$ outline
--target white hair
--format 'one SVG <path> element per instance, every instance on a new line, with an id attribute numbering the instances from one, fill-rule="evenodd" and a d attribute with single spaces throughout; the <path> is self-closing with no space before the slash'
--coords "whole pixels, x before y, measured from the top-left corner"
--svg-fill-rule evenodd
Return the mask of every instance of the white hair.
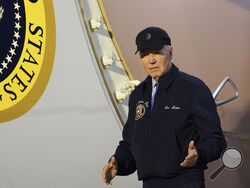
<path id="1" fill-rule="evenodd" d="M 160 50 L 162 51 L 166 54 L 169 54 L 170 56 L 170 51 L 172 48 L 172 46 L 170 45 L 164 45 L 164 47 Z M 172 62 L 173 60 L 173 55 L 171 60 Z"/>

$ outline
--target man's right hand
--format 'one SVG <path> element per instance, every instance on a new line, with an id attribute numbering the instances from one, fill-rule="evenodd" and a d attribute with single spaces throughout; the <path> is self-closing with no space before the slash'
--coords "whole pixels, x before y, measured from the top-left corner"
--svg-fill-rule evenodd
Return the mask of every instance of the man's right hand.
<path id="1" fill-rule="evenodd" d="M 115 177 L 117 173 L 117 169 L 118 167 L 117 162 L 114 156 L 113 156 L 110 161 L 106 166 L 104 166 L 102 174 L 103 180 L 108 186 L 108 184 L 112 185 L 112 184 L 111 180 Z"/>

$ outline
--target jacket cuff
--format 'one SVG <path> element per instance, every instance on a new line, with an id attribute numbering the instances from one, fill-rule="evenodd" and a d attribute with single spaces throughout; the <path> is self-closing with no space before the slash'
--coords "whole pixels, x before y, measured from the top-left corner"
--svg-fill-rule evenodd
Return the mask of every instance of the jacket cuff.
<path id="1" fill-rule="evenodd" d="M 207 164 L 207 162 L 206 151 L 201 148 L 202 147 L 197 146 L 196 149 L 198 154 L 198 158 L 196 164 L 199 166 L 203 166 Z"/>

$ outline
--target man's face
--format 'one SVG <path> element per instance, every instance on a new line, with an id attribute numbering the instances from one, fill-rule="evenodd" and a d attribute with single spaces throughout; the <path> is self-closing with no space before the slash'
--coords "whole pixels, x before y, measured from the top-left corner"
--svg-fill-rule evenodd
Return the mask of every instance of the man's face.
<path id="1" fill-rule="evenodd" d="M 144 67 L 144 68 L 148 75 L 149 75 L 157 81 L 158 81 L 161 76 L 168 72 L 171 67 L 171 62 L 173 55 L 173 51 L 172 47 L 168 46 L 164 46 L 162 50 L 148 50 L 140 51 L 140 59 Z"/>

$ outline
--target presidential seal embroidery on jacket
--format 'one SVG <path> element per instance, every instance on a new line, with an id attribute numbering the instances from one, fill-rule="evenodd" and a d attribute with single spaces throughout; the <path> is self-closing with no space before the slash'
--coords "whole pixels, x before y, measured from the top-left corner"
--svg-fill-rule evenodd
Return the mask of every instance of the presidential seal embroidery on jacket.
<path id="1" fill-rule="evenodd" d="M 140 101 L 138 101 L 136 108 L 136 113 L 135 120 L 138 120 L 144 116 L 146 112 L 146 108 L 148 108 L 148 102 Z"/>
<path id="2" fill-rule="evenodd" d="M 138 104 L 140 105 L 137 105 L 136 109 L 136 113 L 135 120 L 139 120 L 145 113 L 146 110 L 144 105 L 142 104 Z"/>
<path id="3" fill-rule="evenodd" d="M 52 70 L 55 52 L 55 22 L 53 4 L 53 0 L 0 0 L 0 122 L 5 122 L 17 118 L 29 110 L 40 98 L 46 87 Z"/>

